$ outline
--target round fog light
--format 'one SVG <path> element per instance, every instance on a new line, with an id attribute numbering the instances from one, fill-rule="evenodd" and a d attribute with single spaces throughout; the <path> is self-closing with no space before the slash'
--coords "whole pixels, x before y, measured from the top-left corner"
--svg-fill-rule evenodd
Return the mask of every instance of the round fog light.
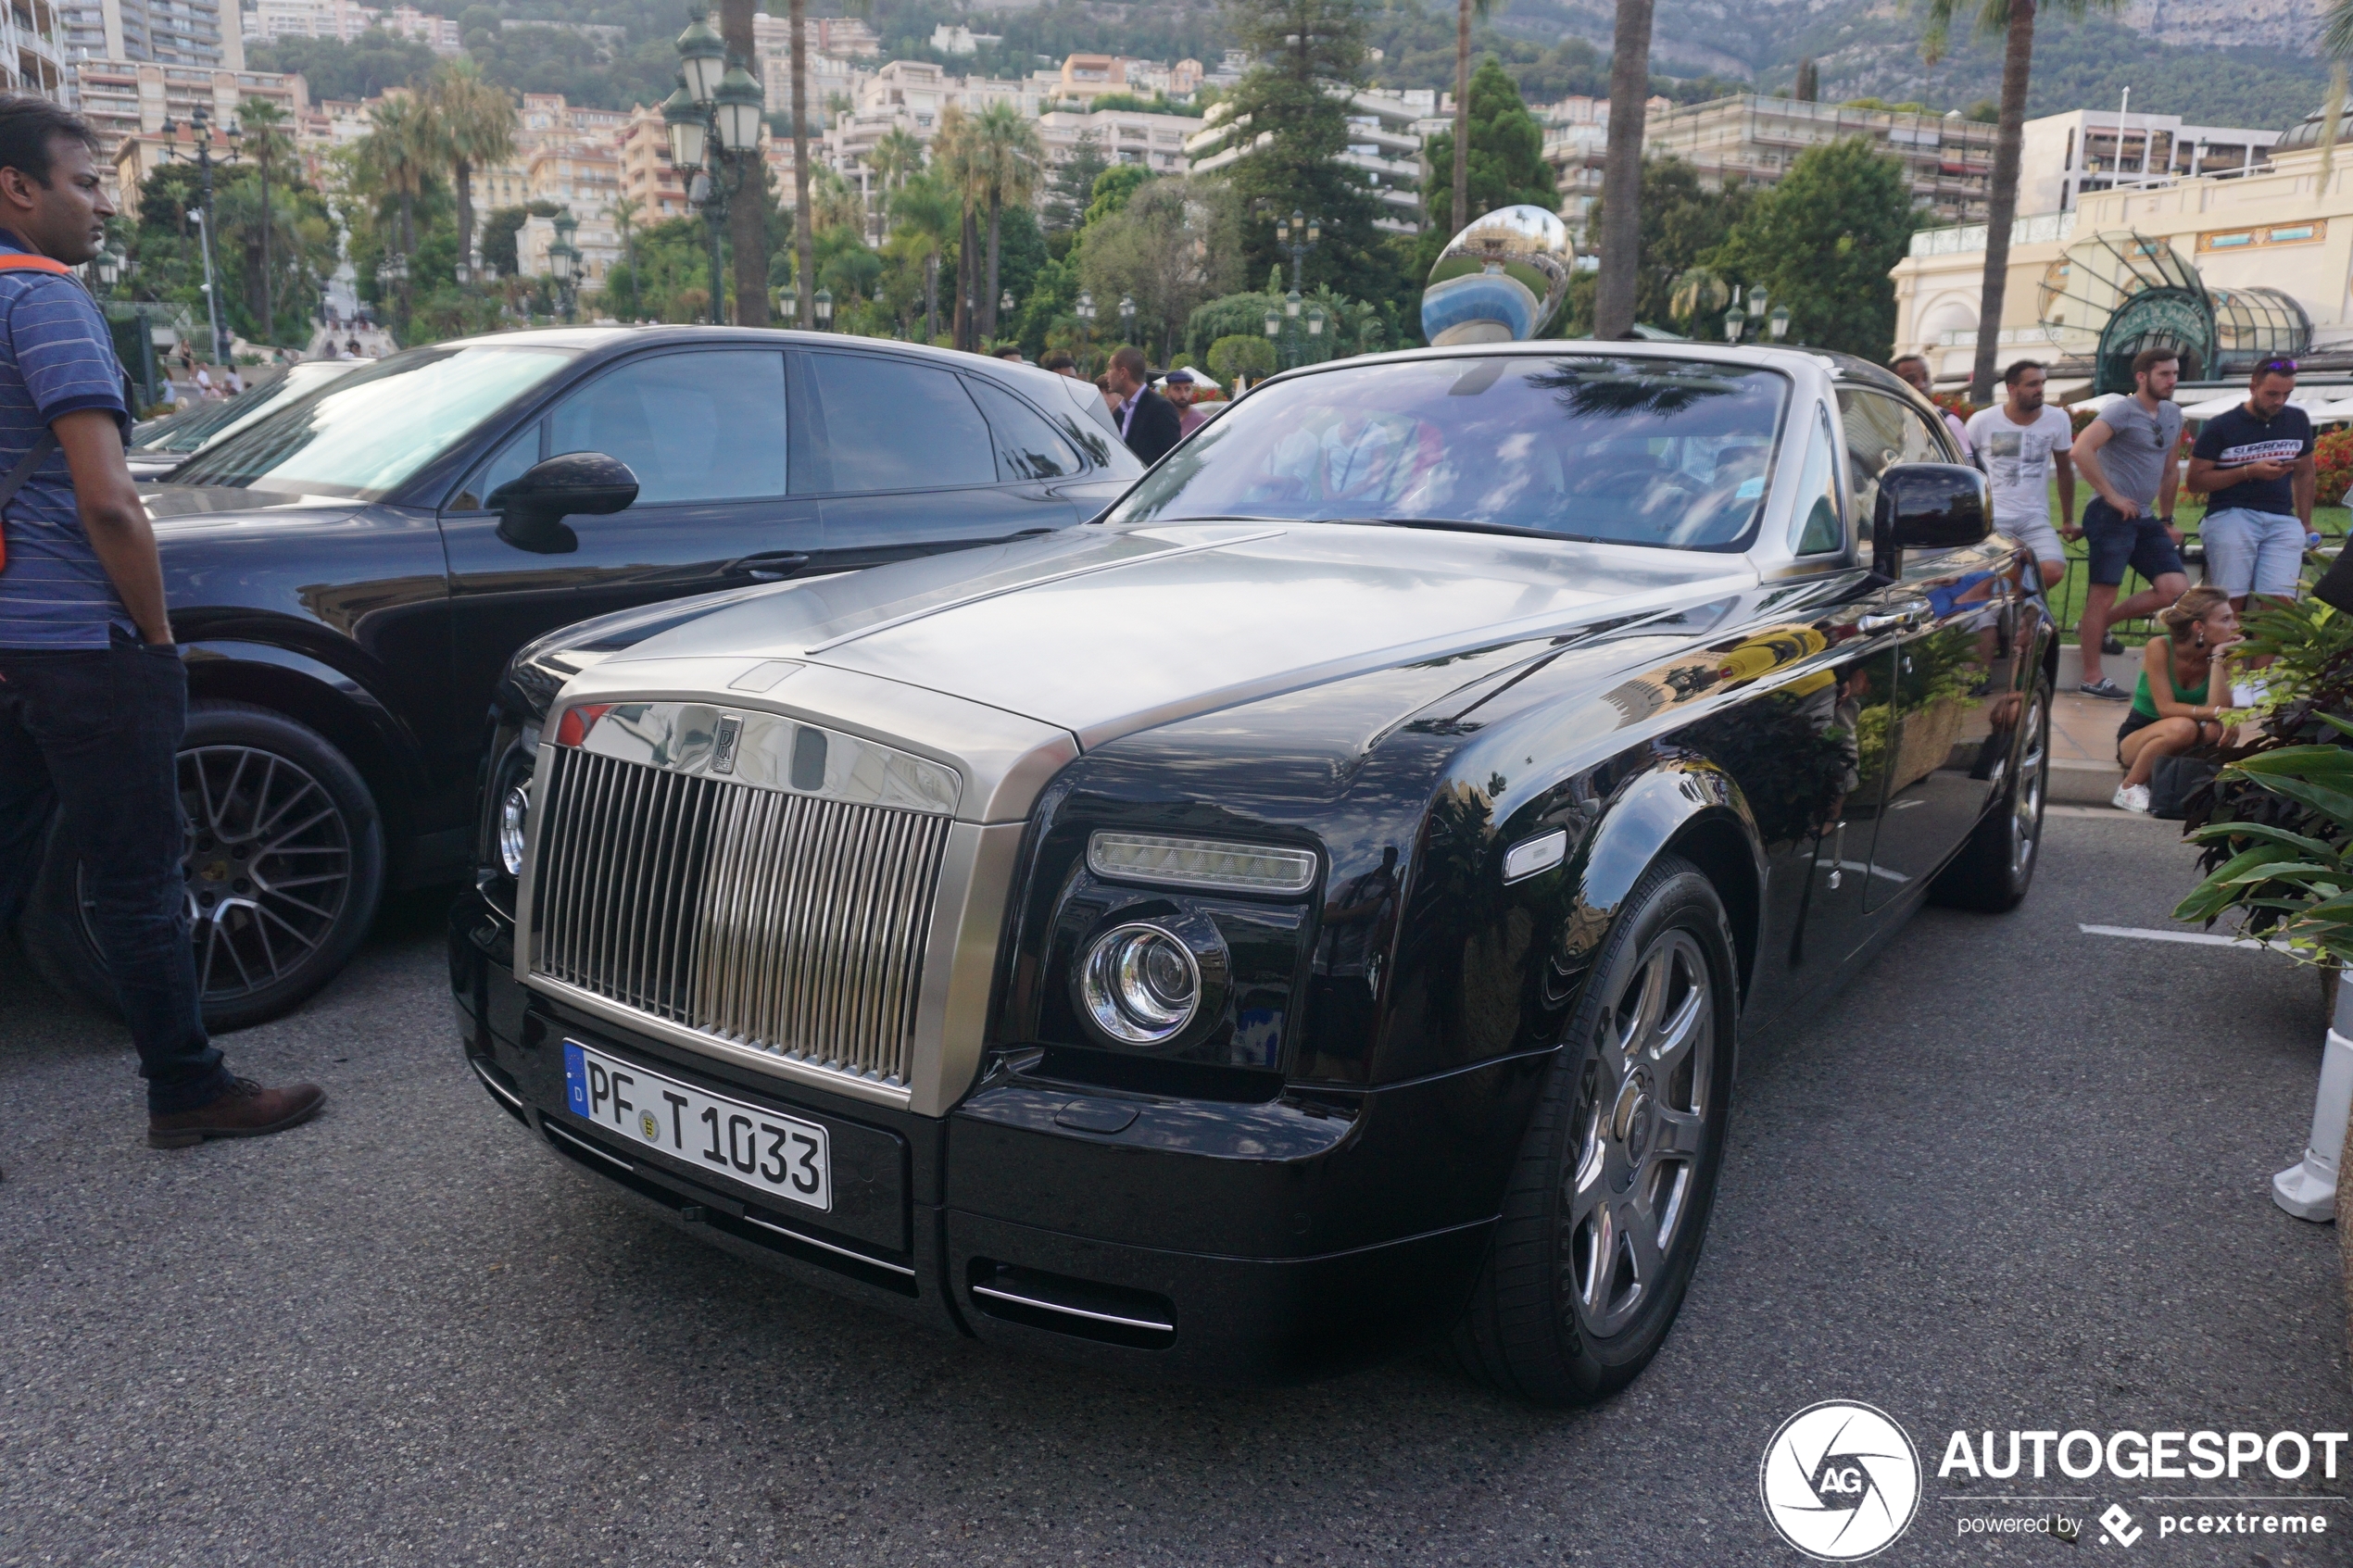
<path id="1" fill-rule="evenodd" d="M 498 849 L 501 866 L 510 877 L 520 878 L 523 867 L 529 799 L 526 784 L 519 783 L 510 786 L 502 799 L 498 830 Z"/>
<path id="2" fill-rule="evenodd" d="M 1189 947 L 1175 935 L 1156 925 L 1139 923 L 1118 927 L 1098 939 L 1088 952 L 1082 970 L 1081 995 L 1093 1022 L 1113 1038 L 1132 1044 L 1155 1044 L 1173 1038 L 1190 1022 L 1199 1007 L 1202 990 L 1201 970 Z"/>

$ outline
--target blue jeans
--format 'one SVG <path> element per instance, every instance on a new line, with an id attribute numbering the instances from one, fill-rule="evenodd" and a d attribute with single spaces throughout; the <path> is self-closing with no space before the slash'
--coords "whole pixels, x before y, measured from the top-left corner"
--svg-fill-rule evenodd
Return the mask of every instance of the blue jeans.
<path id="1" fill-rule="evenodd" d="M 15 922 L 39 867 L 43 839 L 54 810 L 62 809 L 67 843 L 82 855 L 94 937 L 111 976 L 141 1060 L 151 1113 L 169 1113 L 207 1105 L 229 1085 L 229 1075 L 201 1021 L 182 866 L 187 827 L 178 784 L 177 752 L 185 725 L 187 678 L 177 648 L 120 644 L 105 650 L 0 650 L 0 927 Z"/>

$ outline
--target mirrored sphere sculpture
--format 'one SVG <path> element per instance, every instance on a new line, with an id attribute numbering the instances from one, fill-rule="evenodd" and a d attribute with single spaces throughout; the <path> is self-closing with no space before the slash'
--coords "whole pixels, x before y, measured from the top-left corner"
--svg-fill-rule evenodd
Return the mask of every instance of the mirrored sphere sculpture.
<path id="1" fill-rule="evenodd" d="M 1421 303 L 1423 336 L 1433 346 L 1530 339 L 1544 332 L 1564 303 L 1575 258 L 1574 244 L 1559 216 L 1535 205 L 1519 205 L 1491 211 L 1469 224 L 1447 246 L 1433 268 Z"/>

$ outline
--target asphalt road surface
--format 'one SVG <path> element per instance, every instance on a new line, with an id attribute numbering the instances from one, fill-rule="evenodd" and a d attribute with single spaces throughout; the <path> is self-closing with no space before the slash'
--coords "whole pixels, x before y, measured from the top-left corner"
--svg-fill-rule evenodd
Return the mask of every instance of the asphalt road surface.
<path id="1" fill-rule="evenodd" d="M 2271 1204 L 2268 1177 L 2301 1152 L 2324 1026 L 2315 978 L 2264 952 L 2082 935 L 2078 922 L 2162 928 L 2190 870 L 2166 824 L 2055 815 L 2039 887 L 2012 917 L 1926 913 L 1809 1027 L 1746 1060 L 1714 1230 L 1679 1326 L 1645 1376 L 1603 1409 L 1536 1412 L 1458 1380 L 1426 1354 L 1307 1390 L 1241 1393 L 1126 1386 L 898 1323 L 739 1265 L 658 1224 L 530 1141 L 459 1067 L 429 897 L 398 907 L 351 972 L 299 1015 L 228 1039 L 235 1066 L 268 1080 L 315 1077 L 333 1097 L 321 1122 L 278 1138 L 162 1153 L 145 1148 L 132 1058 L 113 1029 L 0 963 L 0 1564 L 343 1563 L 1798 1564 L 1761 1514 L 1758 1460 L 1779 1424 L 1817 1399 L 1866 1399 L 1908 1428 L 1930 1471 L 1916 1521 L 1878 1562 L 2153 1562 L 2282 1565 L 2353 1562 L 2347 1481 L 1982 1483 L 1971 1491 L 2081 1494 L 2089 1505 L 1972 1503 L 1933 1472 L 1953 1429 L 2341 1431 L 2349 1424 L 2345 1309 L 2333 1228 L 2292 1221 Z M 1962 1515 L 2125 1506 L 2148 1528 L 2153 1492 L 2313 1497 L 2329 1536 L 2085 1541 L 1957 1537 Z"/>

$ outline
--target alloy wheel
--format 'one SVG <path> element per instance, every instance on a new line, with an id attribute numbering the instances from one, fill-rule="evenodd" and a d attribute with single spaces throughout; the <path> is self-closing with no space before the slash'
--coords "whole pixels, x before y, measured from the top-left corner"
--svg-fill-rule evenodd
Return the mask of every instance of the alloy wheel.
<path id="1" fill-rule="evenodd" d="M 1604 1339 L 1623 1330 L 1658 1288 L 1697 1189 L 1706 1142 L 1716 1027 L 1708 967 L 1699 943 L 1685 930 L 1662 931 L 1642 954 L 1602 1019 L 1600 1035 L 1582 1068 L 1571 1135 L 1579 1141 L 1563 1202 L 1560 1295 L 1586 1333 Z"/>
<path id="2" fill-rule="evenodd" d="M 250 746 L 225 745 L 191 748 L 179 755 L 179 784 L 189 832 L 182 863 L 185 904 L 202 997 L 208 1006 L 250 996 L 283 981 L 325 945 L 349 901 L 354 867 L 350 824 L 330 793 L 313 774 L 283 756 Z M 85 879 L 80 891 L 82 917 L 89 925 L 93 902 Z"/>
<path id="3" fill-rule="evenodd" d="M 2028 712 L 2023 754 L 2013 798 L 2009 874 L 2015 885 L 2032 870 L 2038 845 L 2048 772 L 2048 732 L 2046 698 L 2037 690 Z"/>

